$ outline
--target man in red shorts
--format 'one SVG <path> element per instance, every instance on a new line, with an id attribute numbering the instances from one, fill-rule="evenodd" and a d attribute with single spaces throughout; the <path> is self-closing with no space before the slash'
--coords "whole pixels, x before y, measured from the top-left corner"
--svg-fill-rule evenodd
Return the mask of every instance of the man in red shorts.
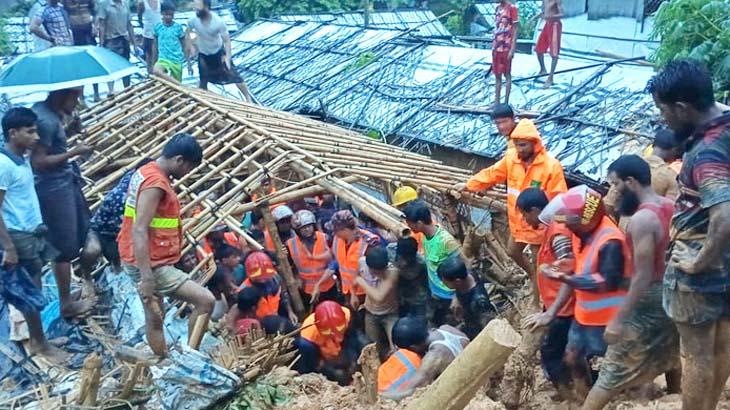
<path id="1" fill-rule="evenodd" d="M 495 75 L 495 105 L 500 104 L 502 81 L 503 74 L 506 82 L 505 91 L 505 103 L 508 103 L 512 84 L 511 75 L 511 63 L 514 56 L 518 26 L 518 11 L 517 6 L 507 0 L 498 0 L 499 4 L 496 9 L 496 14 L 493 47 L 492 70 Z"/>
<path id="2" fill-rule="evenodd" d="M 540 16 L 545 20 L 545 24 L 539 37 L 535 49 L 540 67 L 539 75 L 543 75 L 547 73 L 544 61 L 544 54 L 549 50 L 551 58 L 551 66 L 549 75 L 542 88 L 549 88 L 553 83 L 553 77 L 557 65 L 560 48 L 562 29 L 561 16 L 562 18 L 562 9 L 560 4 L 560 0 L 543 0 L 543 11 Z"/>

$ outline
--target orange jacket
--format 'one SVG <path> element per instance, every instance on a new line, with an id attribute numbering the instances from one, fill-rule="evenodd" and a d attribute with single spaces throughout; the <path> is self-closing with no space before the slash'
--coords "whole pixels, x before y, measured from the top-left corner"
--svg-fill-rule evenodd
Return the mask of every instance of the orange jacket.
<path id="1" fill-rule="evenodd" d="M 416 352 L 401 348 L 394 352 L 386 361 L 382 363 L 378 370 L 377 380 L 378 390 L 380 394 L 390 390 L 398 391 L 407 387 L 410 381 L 416 372 L 421 363 L 421 358 Z"/>
<path id="2" fill-rule="evenodd" d="M 238 249 L 240 247 L 239 240 L 235 233 L 231 232 L 225 232 L 224 235 L 224 241 L 229 245 L 234 247 Z M 204 238 L 202 242 L 203 247 L 203 251 L 206 255 L 215 253 L 208 240 Z M 200 252 L 198 252 L 200 260 L 203 258 L 203 254 Z"/>
<path id="3" fill-rule="evenodd" d="M 567 187 L 562 167 L 559 161 L 548 153 L 543 147 L 539 133 L 532 121 L 523 118 L 512 132 L 511 140 L 526 139 L 535 142 L 535 149 L 536 155 L 532 163 L 527 168 L 519 157 L 516 149 L 508 149 L 504 157 L 488 168 L 482 170 L 467 181 L 466 188 L 470 191 L 478 192 L 486 190 L 497 184 L 507 182 L 507 195 L 508 215 L 510 232 L 516 242 L 538 245 L 542 242 L 544 228 L 534 229 L 524 220 L 516 205 L 517 198 L 523 190 L 532 187 L 536 187 L 545 191 L 550 200 L 558 194 L 566 191 Z"/>
<path id="4" fill-rule="evenodd" d="M 180 202 L 167 176 L 162 171 L 157 163 L 153 161 L 139 168 L 131 178 L 125 203 L 122 225 L 117 240 L 121 260 L 132 265 L 137 265 L 133 249 L 132 229 L 136 215 L 136 206 L 139 195 L 144 189 L 157 188 L 163 190 L 165 194 L 158 204 L 153 218 L 149 227 L 149 255 L 152 268 L 168 265 L 172 265 L 178 262 L 181 256 L 182 240 L 182 233 L 180 219 Z"/>
<path id="5" fill-rule="evenodd" d="M 273 295 L 263 296 L 260 299 L 257 306 L 256 315 L 259 318 L 263 318 L 267 316 L 274 315 L 278 314 L 281 298 L 281 289 L 280 287 L 276 294 Z M 239 291 L 245 288 L 252 287 L 254 286 L 248 277 L 242 284 Z"/>
<path id="6" fill-rule="evenodd" d="M 586 326 L 605 326 L 613 319 L 624 300 L 627 293 L 626 289 L 620 288 L 614 291 L 594 292 L 575 289 L 575 320 L 580 324 Z M 626 241 L 625 235 L 608 216 L 604 216 L 601 222 L 596 228 L 589 244 L 585 245 L 576 255 L 576 274 L 589 276 L 598 273 L 599 252 L 602 246 L 609 240 L 617 240 L 621 242 L 623 248 L 624 266 L 624 278 L 630 278 L 632 266 L 631 253 Z"/>
<path id="7" fill-rule="evenodd" d="M 315 323 L 315 314 L 313 313 L 307 316 L 302 324 L 302 329 L 300 333 L 301 337 L 313 343 L 318 346 L 321 359 L 325 361 L 334 359 L 338 357 L 342 347 L 342 341 L 345 339 L 337 340 L 337 339 L 333 332 L 328 336 L 322 335 L 318 330 L 316 325 L 310 326 Z M 344 307 L 342 307 L 348 326 L 351 315 L 350 310 Z"/>
<path id="8" fill-rule="evenodd" d="M 552 244 L 554 238 L 558 235 L 563 235 L 569 238 L 575 243 L 572 233 L 564 224 L 552 221 L 547 227 L 545 233 L 545 237 L 537 255 L 537 266 L 539 267 L 545 264 L 551 264 L 556 261 L 556 257 L 553 251 Z M 549 309 L 556 299 L 562 284 L 560 281 L 547 277 L 538 270 L 536 277 L 540 296 L 546 309 Z M 572 317 L 574 312 L 575 299 L 573 295 L 569 300 L 557 314 L 558 317 Z"/>
<path id="9" fill-rule="evenodd" d="M 363 229 L 358 228 L 359 232 L 356 240 L 348 246 L 345 242 L 337 237 L 334 239 L 332 247 L 334 257 L 335 257 L 339 266 L 339 271 L 342 282 L 342 294 L 349 295 L 353 286 L 353 282 L 358 273 L 359 263 L 359 259 L 364 256 L 370 242 L 377 242 L 377 237 L 373 234 Z M 357 296 L 366 294 L 363 289 L 357 287 L 356 292 Z"/>
<path id="10" fill-rule="evenodd" d="M 294 235 L 286 244 L 293 261 L 297 268 L 299 276 L 303 283 L 304 292 L 309 295 L 313 293 L 315 284 L 319 281 L 322 276 L 327 269 L 328 261 L 315 260 L 308 257 L 304 245 L 298 235 Z M 315 231 L 316 238 L 312 254 L 321 254 L 329 250 L 325 236 L 322 232 Z M 332 288 L 335 284 L 335 279 L 331 277 L 320 284 L 320 291 L 325 292 Z"/>

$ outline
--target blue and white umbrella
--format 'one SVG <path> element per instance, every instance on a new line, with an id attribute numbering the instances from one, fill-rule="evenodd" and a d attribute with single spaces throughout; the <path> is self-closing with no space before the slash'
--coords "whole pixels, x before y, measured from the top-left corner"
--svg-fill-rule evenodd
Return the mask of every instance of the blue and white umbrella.
<path id="1" fill-rule="evenodd" d="M 54 47 L 38 52 L 19 56 L 0 71 L 0 93 L 31 92 L 46 92 L 92 84 L 114 81 L 139 72 L 139 68 L 112 51 L 101 47 L 91 46 L 75 46 L 71 47 Z"/>

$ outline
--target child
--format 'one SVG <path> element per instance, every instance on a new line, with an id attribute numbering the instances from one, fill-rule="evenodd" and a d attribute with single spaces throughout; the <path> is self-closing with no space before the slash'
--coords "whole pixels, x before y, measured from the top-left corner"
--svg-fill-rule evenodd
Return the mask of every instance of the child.
<path id="1" fill-rule="evenodd" d="M 173 21 L 174 17 L 175 7 L 173 3 L 169 1 L 164 1 L 161 6 L 162 21 L 157 23 L 154 27 L 153 58 L 156 57 L 153 73 L 178 82 L 182 81 L 182 64 L 185 59 L 184 52 L 187 48 L 186 46 L 185 33 L 182 25 Z"/>
<path id="2" fill-rule="evenodd" d="M 257 307 L 256 313 L 257 317 L 263 317 L 271 315 L 277 315 L 282 310 L 286 311 L 288 317 L 294 324 L 298 323 L 298 319 L 291 306 L 289 294 L 280 277 L 274 267 L 271 258 L 265 253 L 261 251 L 254 251 L 248 255 L 244 263 L 247 275 L 247 279 L 243 283 L 240 289 L 251 288 L 255 288 L 259 293 L 261 297 Z"/>
<path id="3" fill-rule="evenodd" d="M 366 295 L 364 306 L 366 310 L 365 319 L 365 332 L 369 339 L 376 342 L 379 355 L 382 362 L 386 359 L 391 351 L 395 350 L 392 340 L 392 329 L 398 319 L 398 272 L 393 265 L 389 263 L 386 249 L 382 247 L 373 247 L 368 249 L 364 257 L 360 259 L 359 271 L 355 281 L 356 285 L 364 290 Z"/>
<path id="4" fill-rule="evenodd" d="M 518 10 L 516 5 L 507 0 L 498 0 L 498 5 L 496 11 L 495 22 L 494 39 L 492 49 L 492 71 L 495 76 L 495 105 L 500 104 L 501 100 L 502 79 L 503 75 L 506 83 L 505 88 L 505 103 L 509 103 L 510 92 L 512 83 L 511 74 L 511 66 L 516 47 L 516 39 L 519 28 Z"/>
<path id="5" fill-rule="evenodd" d="M 484 285 L 468 272 L 465 263 L 459 254 L 454 254 L 446 259 L 439 267 L 437 271 L 438 275 L 445 285 L 454 290 L 457 298 L 463 310 L 463 317 L 464 319 L 463 330 L 471 340 L 495 317 L 495 311 L 486 292 Z"/>
<path id="6" fill-rule="evenodd" d="M 240 250 L 229 245 L 224 245 L 216 251 L 215 255 L 216 265 L 216 272 L 209 280 L 206 287 L 212 292 L 216 299 L 214 309 L 211 315 L 211 319 L 215 321 L 219 320 L 228 311 L 228 307 L 233 305 L 235 302 L 236 287 L 233 282 L 233 271 L 240 263 Z"/>
<path id="7" fill-rule="evenodd" d="M 237 296 L 237 302 L 232 308 L 228 314 L 227 321 L 229 328 L 234 331 L 236 335 L 246 337 L 252 328 L 261 329 L 261 324 L 256 314 L 257 307 L 261 298 L 257 290 L 252 287 L 241 289 Z"/>

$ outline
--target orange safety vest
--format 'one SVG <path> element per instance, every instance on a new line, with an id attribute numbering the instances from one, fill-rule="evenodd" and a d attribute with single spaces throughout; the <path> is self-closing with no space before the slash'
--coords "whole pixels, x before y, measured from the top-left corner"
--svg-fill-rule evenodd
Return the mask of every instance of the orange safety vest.
<path id="1" fill-rule="evenodd" d="M 230 232 L 226 232 L 224 235 L 224 241 L 230 245 L 234 247 L 239 248 L 239 242 L 238 238 L 234 233 Z M 204 250 L 205 254 L 210 254 L 214 253 L 212 247 L 207 239 L 203 239 L 202 243 Z"/>
<path id="2" fill-rule="evenodd" d="M 344 241 L 335 236 L 332 247 L 334 255 L 338 263 L 340 276 L 342 281 L 342 293 L 346 295 L 350 294 L 354 279 L 358 274 L 359 260 L 366 252 L 368 245 L 367 237 L 375 241 L 377 236 L 363 229 L 358 228 L 359 236 L 353 243 L 348 246 Z M 366 295 L 363 289 L 357 288 L 356 295 Z"/>
<path id="3" fill-rule="evenodd" d="M 130 182 L 125 203 L 122 225 L 117 239 L 121 260 L 132 265 L 137 265 L 133 249 L 132 229 L 136 216 L 136 206 L 140 192 L 146 189 L 155 188 L 163 190 L 164 195 L 158 204 L 153 218 L 149 225 L 149 255 L 152 268 L 168 265 L 173 265 L 179 261 L 182 248 L 182 233 L 180 219 L 180 202 L 167 176 L 163 172 L 157 163 L 153 161 L 139 168 L 133 175 Z"/>
<path id="4" fill-rule="evenodd" d="M 272 315 L 278 315 L 281 297 L 281 286 L 274 295 L 262 296 L 259 301 L 257 306 L 256 315 L 259 318 L 261 318 Z M 248 277 L 242 284 L 239 290 L 253 286 L 253 285 Z"/>
<path id="5" fill-rule="evenodd" d="M 378 392 L 383 393 L 389 391 L 400 391 L 407 387 L 410 381 L 415 374 L 421 363 L 421 358 L 416 352 L 401 348 L 396 351 L 379 367 L 377 378 Z"/>
<path id="6" fill-rule="evenodd" d="M 410 235 L 417 241 L 418 245 L 418 252 L 422 255 L 424 255 L 424 242 L 425 234 L 421 232 L 411 232 Z"/>
<path id="7" fill-rule="evenodd" d="M 307 316 L 302 324 L 302 329 L 300 333 L 301 337 L 313 343 L 318 346 L 320 355 L 323 360 L 331 360 L 338 357 L 342 347 L 340 342 L 339 342 L 332 336 L 327 336 L 321 335 L 315 324 L 315 315 L 313 313 Z M 350 310 L 344 307 L 340 307 L 345 315 L 348 327 L 351 315 Z"/>
<path id="8" fill-rule="evenodd" d="M 303 283 L 305 293 L 311 295 L 314 290 L 315 285 L 325 273 L 328 263 L 327 261 L 316 260 L 308 258 L 306 255 L 305 247 L 298 235 L 294 235 L 293 238 L 289 239 L 286 244 L 293 261 L 297 268 L 299 276 Z M 315 231 L 315 242 L 312 254 L 320 254 L 329 251 L 325 235 L 321 232 Z M 334 278 L 330 277 L 320 285 L 320 291 L 325 292 L 332 288 L 335 284 Z"/>
<path id="9" fill-rule="evenodd" d="M 617 240 L 621 242 L 624 261 L 624 278 L 630 278 L 632 265 L 631 254 L 626 241 L 625 235 L 615 223 L 608 217 L 604 216 L 592 235 L 590 239 L 576 255 L 576 274 L 589 276 L 598 274 L 598 266 L 599 252 L 602 246 L 610 240 Z M 624 300 L 627 293 L 626 289 L 620 288 L 613 291 L 594 292 L 575 289 L 576 302 L 574 315 L 575 319 L 579 324 L 589 326 L 605 326 L 613 319 Z"/>
<path id="10" fill-rule="evenodd" d="M 276 249 L 272 238 L 268 230 L 268 229 L 264 231 L 265 242 L 264 245 L 265 249 L 270 251 L 272 252 L 276 252 Z"/>
<path id="11" fill-rule="evenodd" d="M 552 244 L 554 238 L 558 235 L 563 235 L 571 239 L 572 244 L 577 243 L 572 233 L 564 224 L 552 221 L 547 227 L 545 233 L 545 237 L 537 255 L 537 266 L 539 267 L 545 264 L 551 264 L 556 261 L 556 257 L 553 251 Z M 537 280 L 540 297 L 542 299 L 546 309 L 549 309 L 556 299 L 560 289 L 562 286 L 562 282 L 548 277 L 538 271 L 537 276 Z M 572 317 L 574 312 L 575 299 L 573 295 L 569 300 L 557 314 L 558 317 Z M 574 249 L 574 254 L 578 253 Z"/>

